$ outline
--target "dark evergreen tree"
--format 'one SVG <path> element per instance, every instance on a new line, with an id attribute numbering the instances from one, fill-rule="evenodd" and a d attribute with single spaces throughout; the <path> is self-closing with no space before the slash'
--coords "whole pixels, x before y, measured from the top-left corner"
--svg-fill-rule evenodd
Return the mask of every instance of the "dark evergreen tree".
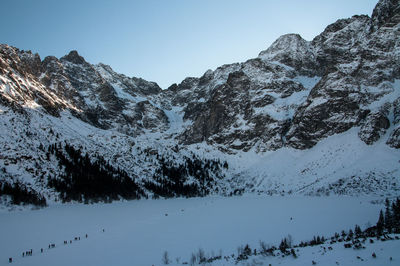
<path id="1" fill-rule="evenodd" d="M 362 231 L 360 227 L 361 226 L 355 225 L 354 234 L 355 232 L 356 237 L 360 237 L 362 235 Z"/>
<path id="2" fill-rule="evenodd" d="M 384 222 L 384 217 L 383 212 L 381 209 L 378 221 L 376 225 L 377 234 L 380 235 L 382 235 L 384 228 L 385 223 Z"/>
<path id="3" fill-rule="evenodd" d="M 393 221 L 393 225 L 395 233 L 400 233 L 400 198 L 397 198 L 397 200 L 392 202 L 392 209 Z"/>
<path id="4" fill-rule="evenodd" d="M 294 249 L 291 249 L 291 253 L 294 258 L 297 258 L 297 254 L 296 254 Z"/>
<path id="5" fill-rule="evenodd" d="M 243 254 L 247 256 L 250 256 L 252 252 L 250 247 L 247 243 L 245 247 L 243 250 Z"/>
<path id="6" fill-rule="evenodd" d="M 351 228 L 348 233 L 348 237 L 351 238 L 353 238 L 354 234 Z"/>
<path id="7" fill-rule="evenodd" d="M 81 148 L 74 148 L 73 146 L 66 144 L 63 147 L 59 144 L 49 146 L 49 152 L 55 155 L 58 161 L 60 169 L 64 169 L 64 174 L 58 178 L 48 177 L 48 186 L 53 187 L 56 191 L 60 192 L 61 198 L 65 201 L 75 200 L 80 202 L 84 201 L 87 202 L 91 200 L 95 202 L 99 200 L 109 202 L 120 198 L 129 199 L 138 199 L 145 195 L 142 189 L 138 186 L 133 178 L 128 176 L 126 172 L 120 169 L 113 167 L 100 156 L 98 156 L 92 161 L 87 153 L 82 155 Z"/>
<path id="8" fill-rule="evenodd" d="M 145 188 L 153 192 L 155 195 L 165 197 L 177 197 L 182 196 L 186 197 L 203 196 L 208 195 L 212 189 L 216 184 L 215 178 L 222 178 L 220 162 L 216 160 L 201 160 L 194 155 L 191 157 L 185 157 L 183 163 L 176 163 L 170 160 L 164 159 L 166 158 L 160 155 L 159 162 L 159 166 L 155 171 L 152 180 L 144 182 Z"/>
<path id="9" fill-rule="evenodd" d="M 289 248 L 289 246 L 287 242 L 287 240 L 285 237 L 283 240 L 282 238 L 280 245 L 279 244 L 279 249 L 282 253 L 286 253 L 288 248 Z"/>
<path id="10" fill-rule="evenodd" d="M 18 205 L 23 204 L 31 204 L 42 207 L 47 206 L 46 200 L 44 196 L 34 190 L 30 188 L 28 188 L 24 185 L 17 181 L 13 184 L 9 184 L 9 183 L 3 181 L 2 183 L 0 180 L 0 196 L 3 195 L 7 195 L 11 196 L 11 200 L 12 204 Z"/>
<path id="11" fill-rule="evenodd" d="M 384 219 L 385 227 L 388 231 L 390 233 L 392 231 L 393 223 L 393 217 L 391 209 L 391 205 L 389 200 L 390 199 L 386 198 L 385 205 L 385 215 Z"/>

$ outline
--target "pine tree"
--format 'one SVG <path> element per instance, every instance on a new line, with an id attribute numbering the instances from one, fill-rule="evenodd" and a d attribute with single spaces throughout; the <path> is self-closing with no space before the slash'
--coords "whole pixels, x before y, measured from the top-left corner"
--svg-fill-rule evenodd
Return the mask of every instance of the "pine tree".
<path id="1" fill-rule="evenodd" d="M 251 249 L 247 243 L 243 251 L 243 254 L 249 256 L 251 255 Z"/>
<path id="2" fill-rule="evenodd" d="M 400 198 L 397 198 L 396 202 L 394 201 L 392 202 L 392 206 L 393 224 L 394 230 L 396 233 L 400 233 Z"/>
<path id="3" fill-rule="evenodd" d="M 283 240 L 282 238 L 281 244 L 280 242 L 279 248 L 282 253 L 285 253 L 287 248 L 288 248 L 288 246 L 286 238 L 284 238 Z"/>
<path id="4" fill-rule="evenodd" d="M 348 235 L 349 238 L 353 238 L 354 234 L 352 230 L 353 229 L 350 229 Z"/>
<path id="5" fill-rule="evenodd" d="M 355 225 L 355 229 L 354 230 L 356 237 L 360 237 L 362 235 L 362 231 L 360 227 L 361 226 Z"/>
<path id="6" fill-rule="evenodd" d="M 377 232 L 378 236 L 382 235 L 384 227 L 384 217 L 382 209 L 380 212 L 379 219 L 376 225 Z"/>
<path id="7" fill-rule="evenodd" d="M 392 219 L 392 215 L 390 203 L 388 199 L 386 199 L 385 206 L 386 206 L 385 213 L 385 221 L 384 219 L 385 224 L 384 224 L 386 229 L 387 229 L 389 233 L 391 232 L 393 224 Z"/>

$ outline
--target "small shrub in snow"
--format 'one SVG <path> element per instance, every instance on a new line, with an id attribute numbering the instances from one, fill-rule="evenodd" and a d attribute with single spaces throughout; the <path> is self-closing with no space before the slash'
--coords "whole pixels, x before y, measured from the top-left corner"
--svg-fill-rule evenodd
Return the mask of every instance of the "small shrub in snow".
<path id="1" fill-rule="evenodd" d="M 288 248 L 289 248 L 289 246 L 285 237 L 283 240 L 282 238 L 280 245 L 279 244 L 279 249 L 282 253 L 286 253 Z"/>
<path id="2" fill-rule="evenodd" d="M 355 225 L 355 229 L 354 232 L 356 236 L 357 237 L 363 236 L 362 235 L 362 231 L 360 227 L 361 226 Z"/>
<path id="3" fill-rule="evenodd" d="M 239 257 L 243 252 L 243 248 L 244 250 L 243 246 L 239 246 L 238 248 L 237 246 L 237 253 Z"/>
<path id="4" fill-rule="evenodd" d="M 166 251 L 163 253 L 162 262 L 164 265 L 168 265 L 170 262 L 169 256 L 167 251 Z"/>
<path id="5" fill-rule="evenodd" d="M 266 253 L 267 253 L 268 248 L 269 248 L 265 242 L 260 240 L 259 245 L 260 245 L 261 253 L 265 254 Z"/>
<path id="6" fill-rule="evenodd" d="M 260 241 L 260 247 L 261 251 L 260 251 L 262 255 L 267 256 L 273 256 L 274 254 L 274 250 L 276 250 L 276 247 L 273 246 L 271 247 L 264 242 L 262 241 Z"/>
<path id="7" fill-rule="evenodd" d="M 243 251 L 244 256 L 245 255 L 250 256 L 252 252 L 251 249 L 247 243 Z"/>
<path id="8" fill-rule="evenodd" d="M 297 258 L 297 255 L 294 249 L 292 247 L 291 251 L 291 255 L 295 258 Z"/>
<path id="9" fill-rule="evenodd" d="M 352 230 L 353 229 L 350 229 L 348 235 L 348 236 L 350 239 L 353 238 L 354 234 Z"/>
<path id="10" fill-rule="evenodd" d="M 197 260 L 200 264 L 205 262 L 206 260 L 206 258 L 205 253 L 203 249 L 199 248 L 199 249 L 197 253 Z"/>
<path id="11" fill-rule="evenodd" d="M 196 264 L 197 263 L 197 259 L 196 254 L 192 253 L 190 260 L 190 265 L 192 265 L 192 266 Z"/>

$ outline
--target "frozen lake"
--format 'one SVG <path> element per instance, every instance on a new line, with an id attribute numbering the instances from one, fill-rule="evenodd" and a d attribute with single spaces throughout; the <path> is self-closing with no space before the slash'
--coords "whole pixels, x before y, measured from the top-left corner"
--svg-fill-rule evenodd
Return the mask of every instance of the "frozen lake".
<path id="1" fill-rule="evenodd" d="M 344 229 L 354 229 L 354 225 L 358 224 L 364 229 L 369 222 L 371 226 L 376 223 L 379 212 L 383 205 L 371 204 L 372 197 L 287 197 L 244 196 L 227 198 L 214 197 L 185 199 L 147 200 L 90 205 L 73 204 L 63 205 L 55 205 L 39 210 L 0 212 L 0 265 L 9 265 L 8 258 L 13 257 L 13 265 L 83 265 L 87 266 L 134 265 L 161 265 L 161 258 L 164 251 L 168 251 L 170 259 L 175 263 L 177 258 L 182 262 L 189 261 L 191 253 L 201 248 L 208 254 L 222 252 L 222 256 L 236 253 L 238 246 L 248 244 L 253 248 L 258 248 L 260 239 L 271 244 L 278 245 L 281 239 L 289 234 L 293 237 L 294 243 L 311 239 L 316 234 L 329 236 Z M 33 248 L 33 256 L 22 258 L 22 252 Z M 50 243 L 56 244 L 56 248 L 48 249 Z M 73 241 L 74 237 L 80 237 L 81 241 Z M 67 245 L 63 244 L 64 240 L 68 241 Z M 44 252 L 40 253 L 42 247 Z"/>

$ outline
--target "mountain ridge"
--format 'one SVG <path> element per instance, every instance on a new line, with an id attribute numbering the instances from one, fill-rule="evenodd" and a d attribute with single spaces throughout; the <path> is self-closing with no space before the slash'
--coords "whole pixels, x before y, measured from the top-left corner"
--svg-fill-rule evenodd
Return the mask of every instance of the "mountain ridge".
<path id="1" fill-rule="evenodd" d="M 0 97 L 3 147 L 0 165 L 3 170 L 1 181 L 7 182 L 11 179 L 19 180 L 34 190 L 43 192 L 48 199 L 57 200 L 60 194 L 46 185 L 46 180 L 61 177 L 64 169 L 58 166 L 55 157 L 46 155 L 45 147 L 58 143 L 65 143 L 93 156 L 101 154 L 113 167 L 126 171 L 149 196 L 158 194 L 144 187 L 148 182 L 163 183 L 157 177 L 157 168 L 163 165 L 159 158 L 170 158 L 171 165 L 183 163 L 189 158 L 228 160 L 230 167 L 222 171 L 225 178 L 212 177 L 210 193 L 253 192 L 276 194 L 291 192 L 311 194 L 331 191 L 338 193 L 378 193 L 388 186 L 388 193 L 398 193 L 398 159 L 400 144 L 400 37 L 399 0 L 380 0 L 376 6 L 371 17 L 364 15 L 339 20 L 329 26 L 311 41 L 307 41 L 297 34 L 283 35 L 257 57 L 241 63 L 228 64 L 206 72 L 200 77 L 189 77 L 163 91 L 156 83 L 114 72 L 111 67 L 104 64 L 91 65 L 75 50 L 60 58 L 49 56 L 41 60 L 39 56 L 4 44 L 0 45 Z M 289 162 L 297 166 L 291 171 L 273 170 L 275 177 L 268 173 L 264 165 L 273 162 L 283 168 L 288 166 L 270 157 L 273 153 L 287 156 Z M 366 156 L 373 151 L 386 155 L 365 166 Z M 354 181 L 355 177 L 365 190 L 347 189 L 341 187 Z M 184 184 L 204 182 L 195 174 L 185 177 Z M 291 154 L 315 154 L 321 156 L 310 155 L 310 160 L 299 160 Z M 354 154 L 353 166 L 346 163 L 347 156 L 344 151 Z M 379 181 L 375 187 L 369 186 L 377 174 Z M 332 139 L 336 139 L 338 149 L 333 151 Z M 253 164 L 244 159 L 245 155 L 255 160 Z M 352 139 L 355 144 L 349 144 L 346 138 Z M 330 165 L 329 172 L 321 165 Z M 383 158 L 391 163 L 382 163 Z M 332 164 L 329 160 L 338 160 Z M 286 180 L 292 180 L 292 186 Z"/>

